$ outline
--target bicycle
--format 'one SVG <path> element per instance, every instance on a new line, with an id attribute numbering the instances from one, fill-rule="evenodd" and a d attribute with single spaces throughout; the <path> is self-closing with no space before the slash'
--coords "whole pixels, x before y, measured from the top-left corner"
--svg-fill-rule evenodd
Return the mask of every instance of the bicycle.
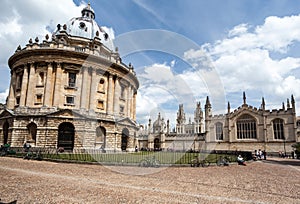
<path id="1" fill-rule="evenodd" d="M 206 167 L 210 166 L 210 162 L 208 160 L 204 159 L 205 160 L 200 160 L 198 156 L 196 156 L 196 158 L 192 160 L 191 159 L 190 165 L 191 163 L 191 167 L 200 167 L 200 164 L 202 167 Z"/>
<path id="2" fill-rule="evenodd" d="M 217 166 L 229 166 L 229 159 L 226 157 L 220 157 L 217 161 Z"/>
<path id="3" fill-rule="evenodd" d="M 152 158 L 149 157 L 145 159 L 141 160 L 139 166 L 142 167 L 153 167 L 157 168 L 160 167 L 160 161 L 158 160 L 153 156 Z"/>

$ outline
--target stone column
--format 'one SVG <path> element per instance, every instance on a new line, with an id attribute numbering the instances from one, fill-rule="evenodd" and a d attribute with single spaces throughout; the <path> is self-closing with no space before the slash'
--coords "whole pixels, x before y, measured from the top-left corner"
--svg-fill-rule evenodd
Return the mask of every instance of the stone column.
<path id="1" fill-rule="evenodd" d="M 28 78 L 28 69 L 26 64 L 24 67 L 23 74 L 22 83 L 21 90 L 20 105 L 21 106 L 25 106 L 27 95 Z"/>
<path id="2" fill-rule="evenodd" d="M 89 78 L 88 74 L 89 76 L 89 71 L 87 67 L 82 67 L 83 71 L 82 72 L 82 81 L 81 86 L 82 84 L 81 91 L 81 98 L 80 102 L 81 100 L 80 107 L 82 109 L 88 109 L 89 102 L 89 98 L 90 84 L 89 85 L 90 81 L 87 79 Z"/>
<path id="3" fill-rule="evenodd" d="M 97 90 L 97 74 L 96 69 L 92 69 L 91 72 L 91 77 L 90 92 L 89 108 L 90 109 L 94 110 L 95 108 L 96 100 L 95 102 L 95 97 Z"/>
<path id="4" fill-rule="evenodd" d="M 14 109 L 15 103 L 15 87 L 16 75 L 15 71 L 11 70 L 11 77 L 10 86 L 8 98 L 7 104 L 7 108 L 10 109 Z"/>
<path id="5" fill-rule="evenodd" d="M 107 99 L 107 114 L 112 114 L 113 112 L 113 105 L 114 93 L 114 89 L 113 76 L 111 75 L 109 75 L 108 84 Z"/>
<path id="6" fill-rule="evenodd" d="M 55 78 L 54 96 L 53 105 L 57 107 L 58 107 L 62 104 L 60 104 L 61 100 L 60 98 L 62 97 L 61 90 L 61 85 L 62 71 L 61 64 L 59 63 L 57 63 Z"/>
<path id="7" fill-rule="evenodd" d="M 135 122 L 136 120 L 136 100 L 137 94 L 135 93 L 133 97 L 133 118 Z"/>
<path id="8" fill-rule="evenodd" d="M 119 104 L 120 90 L 121 92 L 120 88 L 119 79 L 120 78 L 116 77 L 115 82 L 114 98 L 114 113 L 115 115 L 119 115 Z"/>
<path id="9" fill-rule="evenodd" d="M 53 65 L 53 64 L 49 62 L 48 64 L 46 83 L 44 98 L 44 105 L 48 107 L 51 107 L 52 105 L 52 100 L 53 96 L 52 95 L 53 93 L 52 86 L 53 88 L 52 83 Z"/>
<path id="10" fill-rule="evenodd" d="M 35 67 L 34 63 L 31 63 L 30 66 L 29 78 L 27 92 L 28 93 L 26 99 L 26 106 L 31 107 L 35 106 L 34 105 L 35 97 L 35 88 L 36 84 L 35 71 Z"/>
<path id="11" fill-rule="evenodd" d="M 127 95 L 127 99 L 126 103 L 127 107 L 127 117 L 131 118 L 131 107 L 132 93 L 131 95 L 132 91 L 130 84 L 127 89 L 128 89 Z"/>
<path id="12" fill-rule="evenodd" d="M 129 97 L 128 99 L 128 94 L 129 90 L 128 92 L 128 87 L 127 85 L 124 89 L 124 96 L 125 102 L 124 115 L 128 117 L 128 103 Z"/>

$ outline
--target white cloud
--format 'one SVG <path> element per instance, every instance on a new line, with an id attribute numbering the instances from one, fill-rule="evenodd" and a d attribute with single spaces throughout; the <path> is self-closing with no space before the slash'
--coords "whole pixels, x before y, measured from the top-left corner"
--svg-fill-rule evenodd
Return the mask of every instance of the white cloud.
<path id="1" fill-rule="evenodd" d="M 247 91 L 262 93 L 267 97 L 272 98 L 272 104 L 278 104 L 280 108 L 280 103 L 292 94 L 300 97 L 300 76 L 295 75 L 293 71 L 300 69 L 300 58 L 288 56 L 289 46 L 299 45 L 300 37 L 300 16 L 288 16 L 280 18 L 272 16 L 265 19 L 264 24 L 257 26 L 251 30 L 249 25 L 245 24 L 238 25 L 228 32 L 228 36 L 211 44 L 208 43 L 202 46 L 202 48 L 212 60 L 211 64 L 215 66 L 223 83 L 227 97 L 238 92 Z M 186 58 L 199 64 L 203 63 L 196 60 L 200 52 L 201 58 L 203 50 L 192 50 L 186 53 Z M 254 96 L 260 99 L 261 96 Z"/>
<path id="2" fill-rule="evenodd" d="M 0 56 L 0 64 L 7 64 L 7 60 L 14 52 L 20 44 L 23 48 L 27 43 L 30 38 L 34 39 L 36 37 L 43 39 L 45 35 L 50 32 L 45 28 L 55 26 L 59 23 L 63 24 L 68 21 L 72 17 L 81 15 L 81 10 L 83 6 L 76 6 L 72 0 L 58 1 L 60 0 L 46 1 L 31 0 L 25 1 L 20 0 L 16 1 L 7 1 L 1 2 L 1 6 L 0 11 L 1 15 L 0 20 L 0 24 L 1 28 L 0 35 L 1 48 L 7 51 Z"/>
<path id="3" fill-rule="evenodd" d="M 9 91 L 7 88 L 4 93 L 3 91 L 2 94 L 0 91 L 0 103 L 5 104 L 6 103 L 6 99 L 8 95 Z"/>

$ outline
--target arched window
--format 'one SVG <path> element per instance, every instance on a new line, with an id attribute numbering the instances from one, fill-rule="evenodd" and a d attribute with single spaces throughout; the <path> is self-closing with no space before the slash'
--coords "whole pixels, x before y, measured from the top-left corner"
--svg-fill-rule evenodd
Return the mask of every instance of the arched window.
<path id="1" fill-rule="evenodd" d="M 100 146 L 99 147 L 104 149 L 106 144 L 106 129 L 104 127 L 100 126 L 96 128 L 96 146 Z"/>
<path id="2" fill-rule="evenodd" d="M 255 139 L 257 138 L 256 127 L 256 122 L 255 118 L 249 115 L 249 114 L 245 114 L 238 118 L 236 125 L 237 127 L 237 139 Z"/>
<path id="3" fill-rule="evenodd" d="M 278 118 L 278 119 L 273 120 L 273 127 L 274 135 L 274 139 L 282 139 L 286 138 L 284 136 L 284 122 L 283 120 Z"/>
<path id="4" fill-rule="evenodd" d="M 37 125 L 35 123 L 31 122 L 31 123 L 27 125 L 28 135 L 28 136 L 27 140 L 31 141 L 35 143 L 36 141 L 37 129 Z"/>
<path id="5" fill-rule="evenodd" d="M 223 124 L 221 122 L 217 122 L 215 125 L 216 135 L 216 140 L 223 140 Z"/>

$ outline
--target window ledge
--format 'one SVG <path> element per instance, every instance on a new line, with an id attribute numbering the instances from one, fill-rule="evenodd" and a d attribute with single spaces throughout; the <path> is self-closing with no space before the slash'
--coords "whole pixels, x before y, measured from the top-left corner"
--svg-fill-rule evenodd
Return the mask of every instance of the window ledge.
<path id="1" fill-rule="evenodd" d="M 70 89 L 77 90 L 78 88 L 79 87 L 68 86 L 64 86 L 65 89 Z"/>
<path id="2" fill-rule="evenodd" d="M 76 104 L 65 103 L 64 106 L 70 106 L 74 107 L 75 105 Z"/>

